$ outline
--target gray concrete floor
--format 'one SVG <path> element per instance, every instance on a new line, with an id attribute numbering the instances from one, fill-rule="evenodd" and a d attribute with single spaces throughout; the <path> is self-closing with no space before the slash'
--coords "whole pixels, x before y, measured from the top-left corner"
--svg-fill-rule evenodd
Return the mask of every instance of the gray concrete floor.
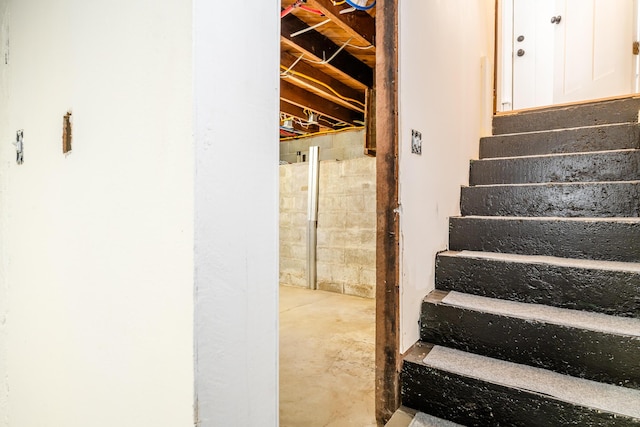
<path id="1" fill-rule="evenodd" d="M 375 334 L 375 300 L 321 291 L 313 291 L 301 288 L 280 286 L 280 427 L 376 427 L 374 411 L 374 356 Z"/>

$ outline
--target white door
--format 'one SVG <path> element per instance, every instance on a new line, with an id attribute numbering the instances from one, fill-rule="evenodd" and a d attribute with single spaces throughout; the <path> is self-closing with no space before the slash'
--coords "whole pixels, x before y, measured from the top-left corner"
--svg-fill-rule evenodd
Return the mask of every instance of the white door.
<path id="1" fill-rule="evenodd" d="M 555 16 L 555 6 L 556 0 L 514 0 L 513 17 L 513 109 L 520 109 L 538 105 L 553 104 L 555 42 L 555 28 L 550 22 L 551 16 Z"/>
<path id="2" fill-rule="evenodd" d="M 636 31 L 634 0 L 511 0 L 512 14 L 512 25 L 502 25 L 503 33 L 509 40 L 502 39 L 504 68 L 512 65 L 512 77 L 510 82 L 507 73 L 503 73 L 502 84 L 513 86 L 502 90 L 502 110 L 518 109 L 629 94 L 635 92 L 636 58 L 631 51 Z M 505 9 L 503 4 L 503 21 L 511 18 L 504 15 Z"/>

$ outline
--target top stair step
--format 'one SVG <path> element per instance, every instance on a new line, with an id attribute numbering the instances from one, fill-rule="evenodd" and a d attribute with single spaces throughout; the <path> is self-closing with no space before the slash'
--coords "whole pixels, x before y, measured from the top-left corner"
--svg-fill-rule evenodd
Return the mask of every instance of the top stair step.
<path id="1" fill-rule="evenodd" d="M 555 107 L 525 111 L 496 116 L 493 120 L 493 134 L 498 135 L 580 127 L 619 123 L 631 123 L 638 122 L 638 112 L 640 108 L 640 97 L 630 97 L 626 98 L 575 105 Z"/>
<path id="2" fill-rule="evenodd" d="M 582 152 L 594 152 L 615 150 L 634 149 L 640 148 L 640 125 L 636 123 L 606 125 L 525 133 L 493 136 L 481 138 L 480 145 L 480 159 L 509 157 L 575 153 Z"/>

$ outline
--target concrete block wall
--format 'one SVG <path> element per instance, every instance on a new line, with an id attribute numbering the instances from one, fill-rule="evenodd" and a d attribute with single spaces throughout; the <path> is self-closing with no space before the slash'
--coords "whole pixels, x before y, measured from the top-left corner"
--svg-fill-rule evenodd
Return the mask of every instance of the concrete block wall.
<path id="1" fill-rule="evenodd" d="M 317 281 L 319 289 L 370 298 L 375 296 L 375 275 L 376 187 L 375 158 L 362 157 L 341 161 L 321 161 L 320 167 L 317 242 Z M 307 164 L 280 165 L 280 278 L 281 284 L 307 287 L 307 265 L 306 256 L 307 220 L 306 216 L 308 169 Z"/>
<path id="2" fill-rule="evenodd" d="M 320 160 L 345 160 L 364 156 L 365 138 L 366 134 L 364 129 L 358 130 L 344 131 L 299 139 L 293 139 L 280 142 L 280 160 L 290 163 L 297 163 L 297 151 L 308 156 L 309 146 L 318 146 L 320 149 Z"/>
<path id="3" fill-rule="evenodd" d="M 280 283 L 295 286 L 307 287 L 307 231 L 308 163 L 297 163 L 293 164 L 280 166 L 280 274 Z"/>

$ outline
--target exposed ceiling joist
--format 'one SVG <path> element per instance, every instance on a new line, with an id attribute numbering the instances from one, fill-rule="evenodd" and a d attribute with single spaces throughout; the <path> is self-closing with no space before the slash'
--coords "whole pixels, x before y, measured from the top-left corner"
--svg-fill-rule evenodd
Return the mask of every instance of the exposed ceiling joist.
<path id="1" fill-rule="evenodd" d="M 280 98 L 288 103 L 293 104 L 304 109 L 308 109 L 320 114 L 338 121 L 356 125 L 364 121 L 364 115 L 328 100 L 318 95 L 312 93 L 281 79 L 280 86 Z"/>
<path id="2" fill-rule="evenodd" d="M 304 112 L 304 108 L 298 106 L 293 104 L 291 104 L 281 98 L 280 103 L 280 111 L 288 116 L 292 116 L 302 120 L 306 120 L 307 116 Z"/>
<path id="3" fill-rule="evenodd" d="M 341 95 L 345 97 L 358 100 L 360 102 L 365 102 L 365 96 L 364 91 L 351 88 L 345 84 L 303 61 L 298 61 L 292 70 L 303 74 L 321 82 L 332 88 Z M 298 58 L 291 54 L 286 52 L 281 52 L 280 63 L 284 67 L 289 68 L 296 62 Z"/>
<path id="4" fill-rule="evenodd" d="M 306 122 L 308 117 L 303 108 L 297 106 L 289 103 L 283 100 L 280 100 L 280 111 L 289 117 L 293 117 L 297 119 L 302 122 Z M 308 125 L 308 127 L 301 126 L 297 121 L 293 121 L 293 126 L 296 131 L 301 131 L 307 133 L 317 132 L 322 128 L 331 128 L 333 127 L 331 123 L 322 123 L 319 125 Z"/>
<path id="5" fill-rule="evenodd" d="M 283 75 L 282 79 L 286 79 L 286 81 L 333 102 L 349 109 L 363 113 L 365 112 L 365 106 L 353 101 L 346 100 L 329 91 L 321 85 L 317 84 L 317 83 L 295 75 L 289 75 L 285 77 Z"/>
<path id="6" fill-rule="evenodd" d="M 290 14 L 281 19 L 281 41 L 291 47 L 305 54 L 305 58 L 317 61 L 322 61 L 331 58 L 335 53 L 335 57 L 327 65 L 338 71 L 362 85 L 370 88 L 373 84 L 373 70 L 368 66 L 344 50 L 339 51 L 341 47 L 334 43 L 328 38 L 313 29 L 291 38 L 291 34 L 310 28 L 307 24 L 293 15 L 294 14 Z"/>
<path id="7" fill-rule="evenodd" d="M 307 112 L 305 114 L 305 109 L 281 99 L 280 102 L 280 111 L 289 117 L 293 117 L 301 121 L 306 122 L 308 118 Z M 319 124 L 321 128 L 333 128 L 336 124 L 336 120 L 325 117 L 321 117 Z"/>
<path id="8" fill-rule="evenodd" d="M 375 45 L 375 19 L 365 12 L 359 11 L 343 14 L 339 13 L 340 9 L 336 6 L 334 6 L 332 0 L 308 0 L 308 4 L 316 9 L 320 10 L 326 17 L 330 19 L 344 30 L 350 36 L 355 38 L 353 40 L 363 45 Z"/>
<path id="9" fill-rule="evenodd" d="M 320 131 L 320 129 L 319 125 L 308 125 L 307 127 L 303 126 L 297 122 L 293 121 L 293 127 L 296 131 L 304 133 L 304 134 L 309 133 L 315 133 Z"/>

